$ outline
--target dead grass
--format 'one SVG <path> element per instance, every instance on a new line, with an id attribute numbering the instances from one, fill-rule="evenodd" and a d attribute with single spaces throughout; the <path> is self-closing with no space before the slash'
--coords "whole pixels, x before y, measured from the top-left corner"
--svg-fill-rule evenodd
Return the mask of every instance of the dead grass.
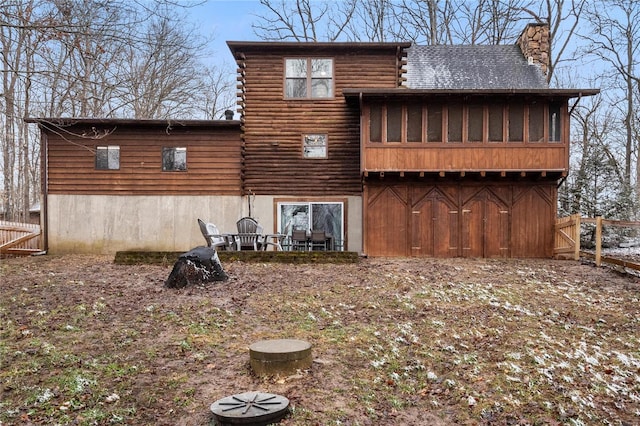
<path id="1" fill-rule="evenodd" d="M 172 265 L 115 265 L 112 258 L 84 256 L 47 256 L 0 261 L 0 425 L 27 424 L 65 424 L 208 425 L 210 403 L 232 394 L 256 390 L 284 395 L 291 400 L 292 410 L 282 425 L 551 424 L 638 424 L 640 420 L 640 287 L 638 279 L 570 261 L 434 259 L 367 259 L 355 264 L 288 264 L 225 262 L 230 281 L 201 288 L 170 290 L 162 287 Z M 258 378 L 250 372 L 247 347 L 258 339 L 297 338 L 313 343 L 314 367 L 290 377 Z"/>

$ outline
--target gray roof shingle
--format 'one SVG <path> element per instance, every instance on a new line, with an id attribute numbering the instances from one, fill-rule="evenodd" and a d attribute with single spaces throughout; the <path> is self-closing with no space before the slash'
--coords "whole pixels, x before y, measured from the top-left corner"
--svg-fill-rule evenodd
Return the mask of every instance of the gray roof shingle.
<path id="1" fill-rule="evenodd" d="M 407 69 L 405 86 L 410 89 L 544 89 L 548 88 L 545 77 L 538 65 L 528 65 L 527 60 L 517 45 L 482 45 L 460 46 L 441 45 L 435 46 L 414 46 L 407 51 Z"/>

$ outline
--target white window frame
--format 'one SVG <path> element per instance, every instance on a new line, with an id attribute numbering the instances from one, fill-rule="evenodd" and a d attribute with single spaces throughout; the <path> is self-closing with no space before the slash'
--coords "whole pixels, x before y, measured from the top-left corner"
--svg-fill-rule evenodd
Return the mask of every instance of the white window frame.
<path id="1" fill-rule="evenodd" d="M 308 231 L 313 229 L 322 230 L 332 235 L 338 250 L 344 250 L 345 232 L 345 202 L 341 201 L 325 201 L 321 200 L 311 201 L 300 201 L 292 200 L 290 201 L 281 201 L 277 202 L 277 228 L 279 233 L 286 235 L 290 237 L 292 233 L 293 229 L 304 229 Z M 320 205 L 332 205 L 339 206 L 339 214 L 334 218 L 334 222 L 329 222 L 324 225 L 317 222 L 314 229 L 313 218 L 314 220 L 313 208 Z M 291 215 L 287 212 L 283 215 L 285 206 L 290 206 L 289 210 L 294 210 L 296 206 L 299 208 L 297 214 Z M 321 219 L 316 216 L 316 219 Z M 304 211 L 306 206 L 306 212 Z"/>

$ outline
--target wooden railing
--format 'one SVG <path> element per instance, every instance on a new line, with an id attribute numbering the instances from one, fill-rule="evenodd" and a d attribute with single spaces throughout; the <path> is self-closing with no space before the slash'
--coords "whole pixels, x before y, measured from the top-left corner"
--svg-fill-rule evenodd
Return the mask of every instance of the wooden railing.
<path id="1" fill-rule="evenodd" d="M 37 253 L 43 250 L 42 246 L 41 229 L 39 224 L 21 223 L 4 221 L 0 220 L 0 255 L 25 255 Z"/>

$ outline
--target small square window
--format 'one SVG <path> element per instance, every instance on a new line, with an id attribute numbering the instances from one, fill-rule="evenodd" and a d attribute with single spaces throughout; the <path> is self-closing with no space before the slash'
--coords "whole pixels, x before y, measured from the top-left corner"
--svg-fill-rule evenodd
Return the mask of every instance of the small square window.
<path id="1" fill-rule="evenodd" d="M 120 166 L 120 150 L 119 146 L 99 146 L 96 148 L 95 167 L 98 170 L 119 170 Z"/>
<path id="2" fill-rule="evenodd" d="M 184 147 L 163 147 L 162 156 L 162 171 L 187 171 L 187 149 Z"/>
<path id="3" fill-rule="evenodd" d="M 303 156 L 306 158 L 327 158 L 327 135 L 323 134 L 308 134 L 303 136 Z"/>

